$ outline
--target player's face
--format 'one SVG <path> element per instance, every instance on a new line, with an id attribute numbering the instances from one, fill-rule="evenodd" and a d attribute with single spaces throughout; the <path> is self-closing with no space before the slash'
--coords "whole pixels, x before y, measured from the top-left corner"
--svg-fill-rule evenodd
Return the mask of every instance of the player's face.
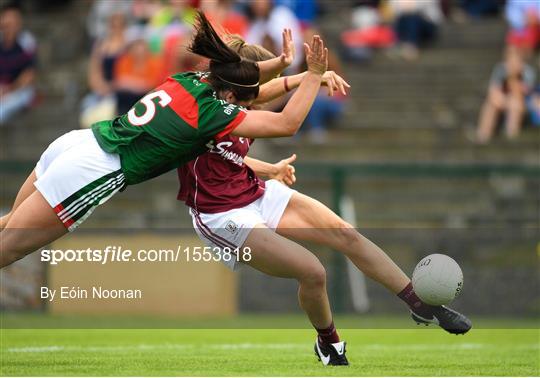
<path id="1" fill-rule="evenodd" d="M 249 109 L 252 108 L 253 100 L 248 100 L 250 101 L 239 101 L 235 102 L 235 104 Z"/>
<path id="2" fill-rule="evenodd" d="M 241 106 L 247 108 L 251 107 L 254 101 L 255 100 L 247 100 L 249 101 L 243 100 L 237 100 L 235 95 L 234 92 L 228 90 L 222 92 L 220 97 L 230 103 L 233 104 Z"/>

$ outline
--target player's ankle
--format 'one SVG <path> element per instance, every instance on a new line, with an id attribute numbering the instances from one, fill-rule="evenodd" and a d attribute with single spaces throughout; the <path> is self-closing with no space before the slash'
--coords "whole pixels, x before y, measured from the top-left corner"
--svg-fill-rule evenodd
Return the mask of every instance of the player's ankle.
<path id="1" fill-rule="evenodd" d="M 427 319 L 431 319 L 437 306 L 431 306 L 423 302 L 415 293 L 413 288 L 412 283 L 409 283 L 397 296 L 406 303 L 411 310 L 416 314 Z"/>
<path id="2" fill-rule="evenodd" d="M 340 341 L 340 339 L 334 324 L 333 320 L 330 325 L 331 326 L 329 326 L 325 328 L 319 328 L 315 327 L 316 330 L 318 334 L 318 339 L 320 343 L 329 344 L 336 343 Z"/>

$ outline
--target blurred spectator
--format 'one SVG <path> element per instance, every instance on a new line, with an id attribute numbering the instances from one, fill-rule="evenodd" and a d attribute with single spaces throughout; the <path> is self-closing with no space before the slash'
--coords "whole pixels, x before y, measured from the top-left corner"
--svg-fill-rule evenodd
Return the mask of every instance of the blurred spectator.
<path id="1" fill-rule="evenodd" d="M 436 35 L 438 27 L 442 20 L 443 16 L 441 10 L 439 0 L 390 0 L 389 4 L 393 12 L 395 20 L 394 23 L 397 38 L 400 44 L 400 53 L 405 59 L 412 60 L 416 59 L 419 53 L 419 49 L 421 45 L 434 39 Z"/>
<path id="2" fill-rule="evenodd" d="M 506 7 L 506 17 L 510 26 L 510 30 L 507 37 L 507 43 L 522 49 L 524 53 L 529 54 L 540 45 L 540 0 L 508 0 Z"/>
<path id="3" fill-rule="evenodd" d="M 274 6 L 272 0 L 258 0 L 250 3 L 249 12 L 254 21 L 249 29 L 246 39 L 248 43 L 261 45 L 278 56 L 281 52 L 282 38 L 282 31 L 286 28 L 291 28 L 296 50 L 296 58 L 287 71 L 289 73 L 297 73 L 301 64 L 303 55 L 303 44 L 302 33 L 300 23 L 292 11 L 288 8 L 284 6 Z"/>
<path id="4" fill-rule="evenodd" d="M 131 0 L 95 0 L 87 18 L 87 30 L 92 41 L 105 39 L 110 30 L 110 16 L 113 14 L 120 14 L 129 15 L 131 10 L 132 2 Z"/>
<path id="5" fill-rule="evenodd" d="M 540 84 L 534 90 L 528 99 L 527 103 L 530 114 L 531 122 L 535 127 L 540 127 Z"/>
<path id="6" fill-rule="evenodd" d="M 191 71 L 197 70 L 197 66 L 203 59 L 199 56 L 188 51 L 187 47 L 192 34 L 185 32 L 180 32 L 179 29 L 176 33 L 170 33 L 164 37 L 161 56 L 163 61 L 162 67 L 163 71 L 162 77 L 166 77 L 178 72 Z"/>
<path id="7" fill-rule="evenodd" d="M 341 38 L 345 54 L 348 59 L 360 61 L 365 60 L 371 57 L 373 48 L 385 48 L 394 45 L 395 41 L 395 34 L 391 28 L 383 24 L 379 8 L 380 4 L 380 0 L 357 0 L 351 14 L 351 19 L 353 28 L 342 33 Z"/>
<path id="8" fill-rule="evenodd" d="M 461 8 L 465 11 L 467 15 L 475 19 L 490 15 L 494 15 L 499 13 L 501 6 L 501 2 L 497 0 L 459 0 L 459 4 Z"/>
<path id="9" fill-rule="evenodd" d="M 312 26 L 314 22 L 317 15 L 318 9 L 317 4 L 315 0 L 274 0 L 274 6 L 285 6 L 292 10 L 300 22 L 303 29 L 305 29 Z"/>
<path id="10" fill-rule="evenodd" d="M 528 109 L 529 110 L 532 124 L 537 127 L 540 127 L 540 84 L 537 84 L 527 101 Z M 538 59 L 538 65 L 540 68 L 540 56 Z"/>
<path id="11" fill-rule="evenodd" d="M 145 36 L 149 43 L 150 50 L 155 54 L 163 52 L 166 43 L 172 44 L 171 40 L 176 42 L 178 38 L 181 38 L 191 31 L 195 15 L 195 10 L 190 6 L 190 2 L 186 0 L 170 0 L 167 2 L 162 2 L 160 8 L 153 8 L 154 14 L 149 18 Z"/>
<path id="12" fill-rule="evenodd" d="M 166 2 L 161 2 L 161 6 L 157 9 L 150 19 L 149 24 L 155 27 L 164 27 L 174 23 L 185 25 L 189 25 L 193 23 L 195 14 L 194 10 L 190 5 L 190 1 L 186 0 L 170 0 Z"/>
<path id="13" fill-rule="evenodd" d="M 477 141 L 480 143 L 486 143 L 492 138 L 498 119 L 501 114 L 505 114 L 505 130 L 508 138 L 514 138 L 518 135 L 520 131 L 525 110 L 525 99 L 532 89 L 535 82 L 535 74 L 533 68 L 523 62 L 523 59 L 515 48 L 508 48 L 506 54 L 505 60 L 495 66 L 490 82 L 487 97 L 481 111 L 477 133 Z"/>
<path id="14" fill-rule="evenodd" d="M 126 21 L 123 14 L 114 14 L 109 17 L 108 31 L 105 37 L 96 43 L 92 52 L 89 68 L 88 79 L 90 88 L 92 92 L 100 96 L 105 96 L 110 95 L 113 91 L 112 84 L 114 77 L 114 66 L 117 60 L 124 51 L 127 45 L 126 28 Z"/>
<path id="15" fill-rule="evenodd" d="M 141 26 L 147 25 L 156 13 L 161 9 L 162 5 L 161 0 L 132 0 L 131 13 L 136 24 Z M 105 1 L 111 1 L 107 0 Z"/>
<path id="16" fill-rule="evenodd" d="M 22 15 L 19 9 L 12 7 L 5 7 L 0 14 L 0 99 L 1 103 L 0 118 L 0 125 L 6 122 L 21 110 L 31 105 L 35 95 L 34 82 L 35 76 L 36 54 L 36 43 L 34 37 L 27 31 L 22 29 L 23 24 Z"/>
<path id="17" fill-rule="evenodd" d="M 211 22 L 218 33 L 223 36 L 238 36 L 242 42 L 248 32 L 249 22 L 245 15 L 236 10 L 234 0 L 200 0 L 198 8 L 202 10 Z M 176 53 L 174 58 L 165 58 L 165 63 L 167 64 L 169 72 L 190 71 L 201 69 L 200 64 L 205 60 L 198 56 L 188 51 L 186 47 L 192 35 L 186 34 L 184 43 L 179 39 L 176 45 L 177 46 Z"/>
<path id="18" fill-rule="evenodd" d="M 343 115 L 345 106 L 345 97 L 337 91 L 335 91 L 333 97 L 329 97 L 327 88 L 321 88 L 306 118 L 305 123 L 300 131 L 307 131 L 311 142 L 318 144 L 322 144 L 326 142 L 327 138 L 327 130 L 329 123 L 334 122 Z M 328 70 L 334 71 L 339 75 L 344 77 L 344 73 L 342 68 L 342 64 L 337 55 L 331 50 L 329 50 L 328 63 Z M 311 40 L 312 36 L 316 34 L 321 35 L 320 31 L 312 28 L 306 30 L 304 36 L 306 40 Z"/>
<path id="19" fill-rule="evenodd" d="M 149 47 L 145 40 L 141 39 L 137 39 L 131 43 L 126 53 L 121 56 L 116 63 L 114 73 L 114 85 L 117 102 L 117 110 L 118 114 L 126 113 L 141 97 L 153 88 L 160 84 L 163 78 L 161 73 L 163 72 L 161 59 L 151 54 Z"/>
<path id="20" fill-rule="evenodd" d="M 246 17 L 242 14 L 236 11 L 234 7 L 234 0 L 200 0 L 199 9 L 201 9 L 212 23 L 218 32 L 234 35 L 238 35 L 245 39 L 249 27 L 249 23 Z"/>
<path id="21" fill-rule="evenodd" d="M 81 127 L 88 127 L 93 123 L 100 120 L 113 117 L 116 113 L 116 102 L 113 85 L 114 80 L 115 64 L 119 57 L 125 50 L 127 45 L 126 26 L 126 19 L 123 13 L 117 13 L 108 16 L 108 28 L 103 38 L 95 42 L 91 55 L 88 68 L 88 83 L 91 93 L 86 96 L 82 102 Z"/>
<path id="22" fill-rule="evenodd" d="M 161 75 L 165 77 L 179 71 L 192 70 L 200 60 L 197 56 L 188 52 L 187 50 L 194 20 L 195 10 L 190 6 L 190 2 L 185 0 L 175 0 L 168 2 L 163 2 L 151 0 L 139 1 L 139 7 L 142 7 L 137 12 L 140 25 L 145 25 L 144 29 L 144 37 L 148 41 L 150 50 L 153 54 L 162 56 L 163 62 Z"/>

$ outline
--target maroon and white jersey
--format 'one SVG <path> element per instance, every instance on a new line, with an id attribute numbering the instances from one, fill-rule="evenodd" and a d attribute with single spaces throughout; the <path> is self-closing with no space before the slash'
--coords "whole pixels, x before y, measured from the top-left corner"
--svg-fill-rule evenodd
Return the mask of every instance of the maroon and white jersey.
<path id="1" fill-rule="evenodd" d="M 214 141 L 209 151 L 199 156 L 194 160 L 178 168 L 178 175 L 180 183 L 180 188 L 177 199 L 183 201 L 189 206 L 202 213 L 218 213 L 244 207 L 261 197 L 265 190 L 265 182 L 257 177 L 253 170 L 246 165 L 244 161 L 253 140 L 246 138 L 234 136 L 229 134 Z"/>

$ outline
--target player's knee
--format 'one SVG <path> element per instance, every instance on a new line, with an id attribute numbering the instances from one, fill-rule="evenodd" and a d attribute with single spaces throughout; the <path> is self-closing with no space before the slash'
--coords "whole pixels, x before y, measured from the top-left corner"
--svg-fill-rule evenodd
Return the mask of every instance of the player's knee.
<path id="1" fill-rule="evenodd" d="M 0 244 L 0 267 L 3 267 L 12 263 L 24 257 L 29 253 L 33 251 L 27 244 L 28 240 L 29 240 L 27 231 L 19 229 L 5 229 L 0 232 L 0 240 L 3 240 Z"/>
<path id="2" fill-rule="evenodd" d="M 350 246 L 360 241 L 361 236 L 354 227 L 350 224 L 340 219 L 332 229 L 335 235 L 335 239 L 337 239 L 340 246 L 345 247 Z"/>
<path id="3" fill-rule="evenodd" d="M 319 264 L 314 264 L 308 269 L 304 275 L 302 282 L 312 287 L 324 288 L 326 285 L 326 270 L 322 264 L 318 263 Z"/>
<path id="4" fill-rule="evenodd" d="M 0 239 L 3 241 L 0 244 L 0 269 L 10 264 L 19 259 L 19 251 L 14 247 L 12 235 L 13 233 L 8 232 L 7 230 L 0 231 Z"/>

